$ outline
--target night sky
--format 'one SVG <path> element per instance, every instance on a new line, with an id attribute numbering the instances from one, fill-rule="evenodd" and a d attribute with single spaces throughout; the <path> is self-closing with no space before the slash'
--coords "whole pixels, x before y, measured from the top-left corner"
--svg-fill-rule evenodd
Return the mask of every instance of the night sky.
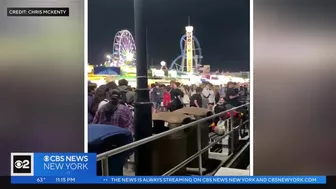
<path id="1" fill-rule="evenodd" d="M 188 17 L 189 15 L 191 24 L 194 28 L 194 34 L 200 42 L 203 56 L 202 65 L 210 64 L 212 72 L 218 69 L 228 71 L 249 71 L 249 61 L 250 41 L 249 32 L 250 22 L 249 0 L 146 0 L 145 6 L 148 37 L 149 62 L 155 65 L 159 65 L 162 60 L 166 61 L 169 65 L 180 54 L 179 43 L 180 39 L 185 33 L 185 26 L 188 25 Z M 114 36 L 119 30 L 126 29 L 134 35 L 133 0 L 89 0 L 89 34 L 89 64 L 101 64 L 105 59 L 105 54 L 113 52 L 113 42 Z"/>

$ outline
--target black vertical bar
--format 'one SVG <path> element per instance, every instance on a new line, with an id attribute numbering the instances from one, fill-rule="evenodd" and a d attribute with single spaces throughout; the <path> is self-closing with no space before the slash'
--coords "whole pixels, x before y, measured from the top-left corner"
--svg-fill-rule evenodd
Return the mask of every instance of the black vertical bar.
<path id="1" fill-rule="evenodd" d="M 144 6 L 145 0 L 134 0 L 134 9 L 135 31 L 136 51 L 136 55 L 137 83 L 136 96 L 135 111 L 135 139 L 138 140 L 148 137 L 152 135 L 152 106 L 149 100 L 149 92 L 148 85 L 147 68 L 146 27 L 144 11 Z M 137 148 L 135 155 L 136 175 L 152 175 L 152 160 L 150 144 L 145 144 Z"/>
<path id="2" fill-rule="evenodd" d="M 149 60 L 150 62 L 149 58 L 149 54 L 148 43 L 148 30 L 146 27 L 146 54 L 147 60 L 146 58 L 147 64 L 147 68 L 148 68 L 152 67 L 148 65 L 150 65 Z"/>

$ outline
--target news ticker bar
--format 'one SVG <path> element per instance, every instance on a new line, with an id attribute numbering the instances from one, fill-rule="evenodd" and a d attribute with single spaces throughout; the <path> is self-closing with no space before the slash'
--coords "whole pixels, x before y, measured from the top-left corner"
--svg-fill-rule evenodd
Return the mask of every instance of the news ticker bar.
<path id="1" fill-rule="evenodd" d="M 76 184 L 104 184 L 102 183 L 111 184 L 326 184 L 326 176 L 251 176 L 239 177 L 199 176 L 164 177 L 162 176 L 138 177 L 139 176 L 131 177 L 124 176 L 118 177 L 100 177 L 96 176 L 97 168 L 97 154 L 93 153 L 11 153 L 11 182 L 14 184 L 33 184 L 37 183 L 56 184 L 63 184 L 67 183 Z"/>
<path id="2" fill-rule="evenodd" d="M 20 177 L 15 176 L 11 178 L 11 183 L 14 184 L 326 184 L 326 180 L 327 180 L 325 176 L 177 176 L 129 176 L 107 177 L 99 177 L 97 176 L 89 177 L 30 177 L 26 176 Z"/>
<path id="3" fill-rule="evenodd" d="M 7 16 L 29 16 L 59 16 L 68 17 L 69 15 L 69 8 L 62 7 L 54 8 L 41 8 L 37 7 L 33 8 L 32 7 L 28 8 L 18 7 L 20 8 L 9 7 L 11 8 L 7 8 Z"/>

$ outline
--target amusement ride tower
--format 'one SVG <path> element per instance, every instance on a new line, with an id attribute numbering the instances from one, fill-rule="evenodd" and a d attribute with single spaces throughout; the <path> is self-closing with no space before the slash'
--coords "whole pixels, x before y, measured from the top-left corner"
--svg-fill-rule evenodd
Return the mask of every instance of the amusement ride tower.
<path id="1" fill-rule="evenodd" d="M 202 58 L 203 58 L 201 49 L 200 44 L 198 40 L 194 34 L 193 36 L 193 31 L 194 27 L 189 24 L 185 27 L 186 31 L 186 34 L 181 37 L 180 42 L 180 46 L 181 54 L 177 57 L 174 59 L 169 68 L 171 70 L 175 70 L 180 73 L 194 73 L 198 71 L 198 68 L 201 64 Z"/>

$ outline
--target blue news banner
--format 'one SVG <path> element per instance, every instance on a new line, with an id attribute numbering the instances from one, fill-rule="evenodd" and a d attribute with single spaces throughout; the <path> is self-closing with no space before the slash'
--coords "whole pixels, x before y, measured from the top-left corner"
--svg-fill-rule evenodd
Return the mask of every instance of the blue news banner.
<path id="1" fill-rule="evenodd" d="M 96 176 L 96 154 L 92 153 L 11 153 L 11 183 L 14 184 L 92 184 L 101 184 L 326 184 L 326 176 L 132 176 L 116 176 L 102 177 Z"/>

